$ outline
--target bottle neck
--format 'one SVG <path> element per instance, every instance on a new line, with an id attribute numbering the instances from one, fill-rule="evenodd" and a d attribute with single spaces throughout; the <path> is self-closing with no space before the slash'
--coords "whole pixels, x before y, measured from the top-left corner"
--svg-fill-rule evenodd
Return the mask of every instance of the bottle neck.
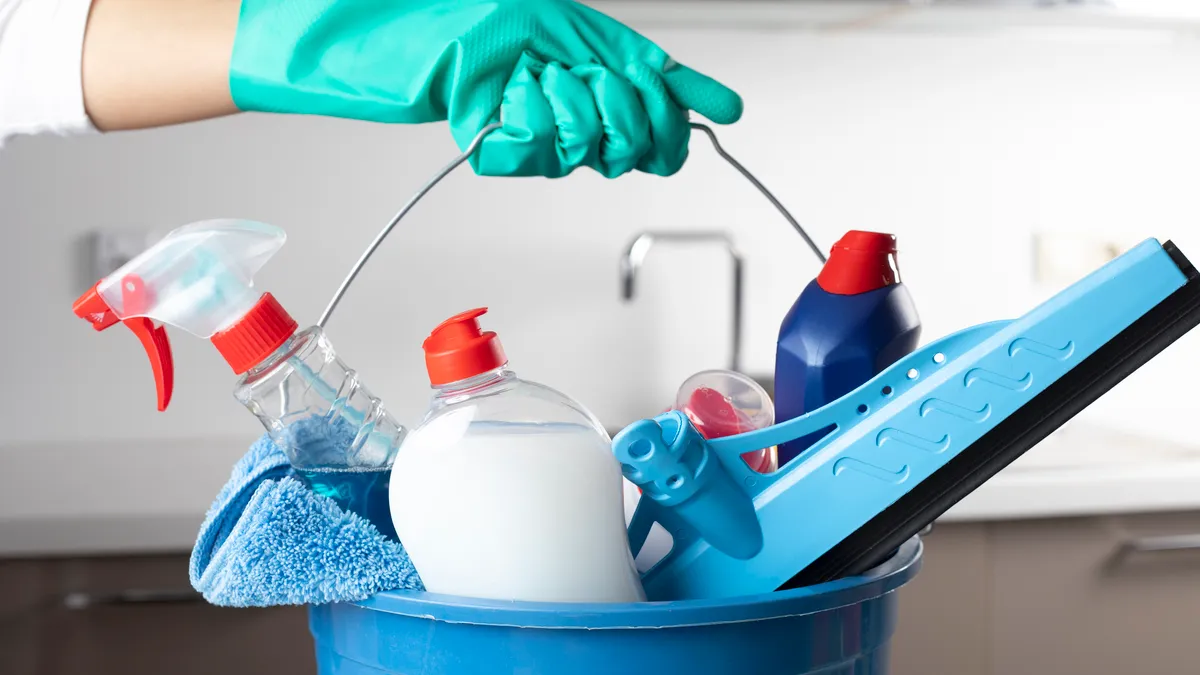
<path id="1" fill-rule="evenodd" d="M 304 330 L 296 332 L 273 352 L 256 365 L 247 370 L 239 379 L 239 385 L 249 382 L 254 382 L 267 376 L 278 367 L 293 357 L 305 353 L 305 349 L 311 349 L 323 336 L 323 332 L 318 326 L 313 326 Z"/>

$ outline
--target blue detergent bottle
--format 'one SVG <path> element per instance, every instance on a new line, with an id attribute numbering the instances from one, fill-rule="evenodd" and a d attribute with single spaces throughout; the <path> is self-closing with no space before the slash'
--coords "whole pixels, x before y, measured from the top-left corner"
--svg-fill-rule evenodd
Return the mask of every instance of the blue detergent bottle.
<path id="1" fill-rule="evenodd" d="M 775 402 L 777 421 L 783 422 L 810 412 L 848 393 L 915 349 L 920 337 L 920 323 L 913 299 L 900 279 L 895 235 L 857 230 L 848 232 L 836 243 L 818 277 L 808 284 L 782 321 L 777 344 L 775 380 Z M 779 446 L 780 467 L 800 454 L 828 430 Z"/>

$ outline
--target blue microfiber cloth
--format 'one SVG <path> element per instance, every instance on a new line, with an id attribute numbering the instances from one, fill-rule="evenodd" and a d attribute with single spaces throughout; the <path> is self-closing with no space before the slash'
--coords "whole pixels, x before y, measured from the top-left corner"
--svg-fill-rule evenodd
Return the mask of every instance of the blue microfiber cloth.
<path id="1" fill-rule="evenodd" d="M 201 527 L 190 563 L 191 584 L 212 604 L 237 607 L 314 604 L 361 600 L 383 590 L 424 588 L 402 545 L 382 535 L 368 519 L 344 510 L 333 499 L 313 493 L 307 486 L 290 476 L 290 466 L 283 451 L 264 435 L 235 466 L 231 478 L 218 495 Z M 318 427 L 314 429 L 314 442 L 328 442 Z M 303 439 L 306 434 L 293 432 L 293 439 Z"/>

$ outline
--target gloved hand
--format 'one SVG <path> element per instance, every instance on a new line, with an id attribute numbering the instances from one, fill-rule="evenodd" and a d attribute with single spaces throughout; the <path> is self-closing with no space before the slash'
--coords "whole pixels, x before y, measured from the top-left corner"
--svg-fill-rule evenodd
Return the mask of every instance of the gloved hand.
<path id="1" fill-rule="evenodd" d="M 448 120 L 457 145 L 464 149 L 483 127 L 499 119 L 505 126 L 489 135 L 471 161 L 476 173 L 487 175 L 560 177 L 583 165 L 612 178 L 634 169 L 665 176 L 678 172 L 687 156 L 689 109 L 719 124 L 734 123 L 741 115 L 742 103 L 737 94 L 715 81 L 673 61 L 662 49 L 623 24 L 570 0 L 243 0 L 230 68 L 230 85 L 234 101 L 241 110 L 323 115 L 393 123 L 417 123 Z"/>

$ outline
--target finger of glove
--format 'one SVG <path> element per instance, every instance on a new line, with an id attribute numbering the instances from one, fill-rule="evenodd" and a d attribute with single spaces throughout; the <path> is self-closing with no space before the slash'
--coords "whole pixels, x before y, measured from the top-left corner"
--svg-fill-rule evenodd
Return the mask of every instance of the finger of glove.
<path id="1" fill-rule="evenodd" d="M 541 88 L 538 77 L 543 65 L 523 60 L 514 73 L 504 91 L 499 113 L 503 127 L 487 135 L 476 154 L 471 159 L 472 166 L 479 175 L 500 176 L 535 176 L 558 177 L 566 174 L 557 154 L 557 126 L 554 113 Z"/>
<path id="2" fill-rule="evenodd" d="M 743 102 L 740 96 L 729 88 L 706 75 L 697 72 L 686 66 L 670 61 L 664 69 L 662 79 L 672 98 L 683 108 L 694 111 L 717 124 L 731 124 L 739 120 L 743 112 Z"/>
<path id="3" fill-rule="evenodd" d="M 634 169 L 642 157 L 654 147 L 651 138 L 650 123 L 637 90 L 625 78 L 613 71 L 598 65 L 584 65 L 572 69 L 589 88 L 603 128 L 603 136 L 600 143 L 598 161 L 595 167 L 598 172 L 609 178 L 618 177 Z"/>
<path id="4" fill-rule="evenodd" d="M 616 20 L 593 9 L 581 6 L 576 9 L 582 20 L 572 27 L 584 38 L 584 42 L 602 64 L 631 76 L 627 64 L 641 63 L 660 73 L 670 95 L 678 105 L 686 110 L 692 110 L 718 124 L 735 123 L 743 113 L 743 102 L 738 94 L 710 77 L 674 61 L 657 44 Z"/>
<path id="5" fill-rule="evenodd" d="M 676 103 L 657 72 L 645 64 L 636 64 L 628 69 L 631 84 L 638 90 L 650 127 L 652 146 L 639 160 L 636 168 L 641 171 L 662 176 L 671 176 L 680 169 L 687 158 L 690 130 L 686 110 Z"/>
<path id="6" fill-rule="evenodd" d="M 557 128 L 556 151 L 564 175 L 581 166 L 596 166 L 599 159 L 599 151 L 604 129 L 591 90 L 580 77 L 558 63 L 549 63 L 540 77 L 541 88 L 553 112 Z"/>

